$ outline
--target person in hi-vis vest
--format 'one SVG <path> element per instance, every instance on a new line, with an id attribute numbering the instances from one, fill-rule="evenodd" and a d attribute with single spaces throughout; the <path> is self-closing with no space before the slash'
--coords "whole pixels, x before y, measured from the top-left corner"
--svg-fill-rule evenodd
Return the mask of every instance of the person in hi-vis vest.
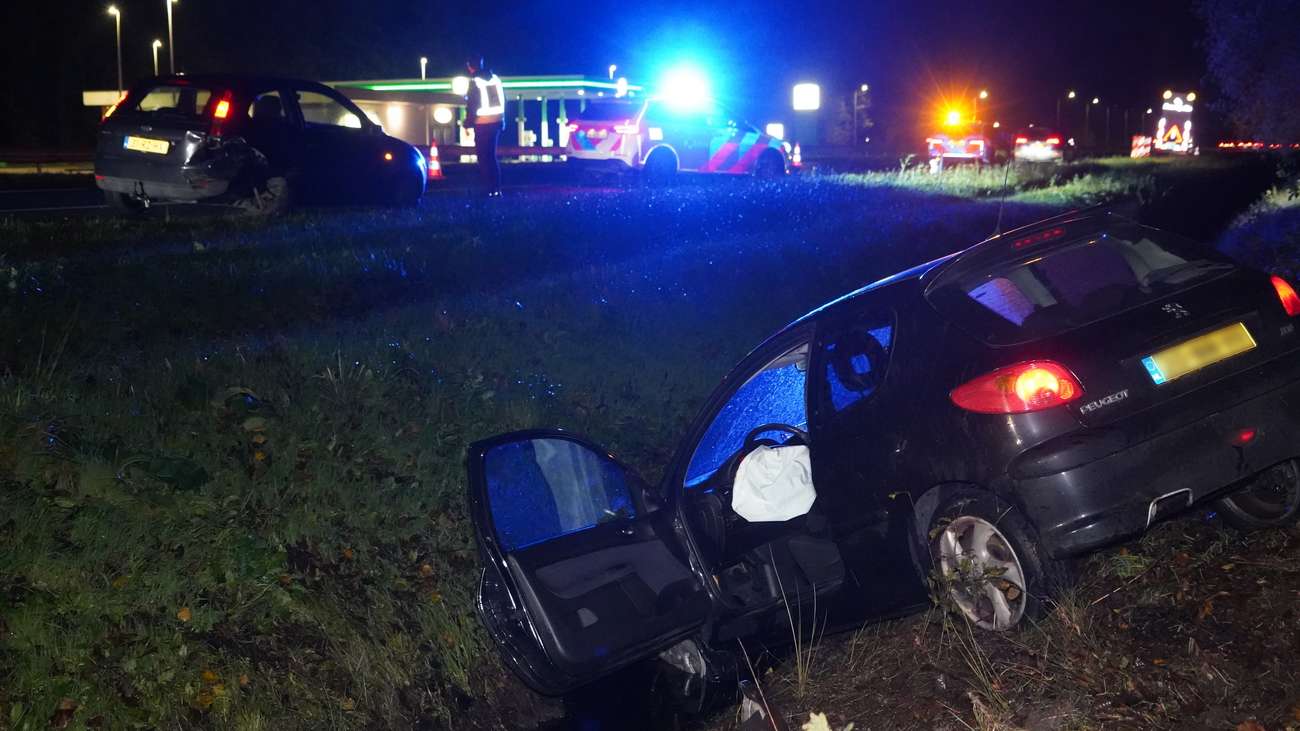
<path id="1" fill-rule="evenodd" d="M 497 145 L 504 122 L 505 100 L 502 82 L 498 76 L 485 68 L 481 57 L 473 56 L 466 59 L 466 66 L 471 82 L 466 96 L 467 112 L 464 125 L 473 126 L 477 161 L 483 186 L 489 196 L 500 196 L 500 169 L 497 157 Z"/>

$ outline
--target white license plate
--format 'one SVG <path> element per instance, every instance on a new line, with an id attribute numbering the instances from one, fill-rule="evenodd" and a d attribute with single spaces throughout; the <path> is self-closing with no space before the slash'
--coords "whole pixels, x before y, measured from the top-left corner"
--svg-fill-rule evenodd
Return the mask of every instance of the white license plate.
<path id="1" fill-rule="evenodd" d="M 167 154 L 170 146 L 170 141 L 143 137 L 133 136 L 127 136 L 124 140 L 124 148 L 129 150 L 155 154 Z"/>

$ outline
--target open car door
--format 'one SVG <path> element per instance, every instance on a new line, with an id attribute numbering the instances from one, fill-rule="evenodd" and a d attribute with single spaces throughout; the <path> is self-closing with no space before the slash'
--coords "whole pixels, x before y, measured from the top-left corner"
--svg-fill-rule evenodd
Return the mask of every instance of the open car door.
<path id="1" fill-rule="evenodd" d="M 673 527 L 672 511 L 662 507 L 646 483 L 600 448 L 564 431 L 540 430 L 507 434 L 470 445 L 468 456 L 469 503 L 483 567 L 477 604 L 480 617 L 512 670 L 531 688 L 548 696 L 566 693 L 634 662 L 652 656 L 690 634 L 707 619 L 713 604 Z"/>

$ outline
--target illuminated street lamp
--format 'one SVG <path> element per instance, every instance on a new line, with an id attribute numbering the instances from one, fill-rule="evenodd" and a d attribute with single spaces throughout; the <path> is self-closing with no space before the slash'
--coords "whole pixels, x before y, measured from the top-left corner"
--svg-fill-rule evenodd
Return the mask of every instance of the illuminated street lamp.
<path id="1" fill-rule="evenodd" d="M 118 93 L 120 98 L 124 88 L 121 37 L 121 14 L 119 9 L 114 5 L 109 5 L 107 9 L 108 14 L 112 15 L 115 20 L 116 42 L 117 65 Z"/>
<path id="2" fill-rule="evenodd" d="M 614 76 L 617 69 L 617 64 L 610 64 L 608 68 L 608 73 L 610 81 L 614 80 Z"/>
<path id="3" fill-rule="evenodd" d="M 972 121 L 978 123 L 980 118 L 979 119 L 978 105 L 980 100 L 986 100 L 989 98 L 989 94 L 987 90 L 980 90 L 974 101 L 973 113 L 973 117 Z"/>
<path id="4" fill-rule="evenodd" d="M 862 139 L 859 112 L 864 106 L 863 98 L 867 95 L 870 89 L 869 84 L 863 82 L 854 93 L 852 101 L 853 111 L 853 142 L 856 146 Z"/>
<path id="5" fill-rule="evenodd" d="M 163 45 L 161 41 L 162 40 L 154 39 L 151 45 L 154 75 L 159 76 L 158 51 Z"/>
<path id="6" fill-rule="evenodd" d="M 428 61 L 427 57 L 421 56 L 419 60 L 420 66 L 420 76 L 421 80 L 425 80 L 427 77 L 427 65 Z"/>
<path id="7" fill-rule="evenodd" d="M 1062 122 L 1061 107 L 1061 98 L 1059 95 L 1056 100 L 1056 127 L 1058 132 L 1060 131 Z M 1071 100 L 1075 99 L 1077 95 L 1074 90 L 1069 90 L 1065 96 L 1066 100 Z"/>
<path id="8" fill-rule="evenodd" d="M 1100 100 L 1097 96 L 1091 100 L 1090 104 L 1085 106 L 1085 142 L 1091 134 L 1090 117 L 1090 111 L 1091 107 L 1100 104 Z"/>
<path id="9" fill-rule="evenodd" d="M 172 5 L 179 0 L 164 0 L 166 11 L 168 34 L 168 38 L 167 45 L 169 53 L 169 73 L 174 75 L 176 72 L 175 68 L 174 47 L 173 20 L 173 16 Z"/>

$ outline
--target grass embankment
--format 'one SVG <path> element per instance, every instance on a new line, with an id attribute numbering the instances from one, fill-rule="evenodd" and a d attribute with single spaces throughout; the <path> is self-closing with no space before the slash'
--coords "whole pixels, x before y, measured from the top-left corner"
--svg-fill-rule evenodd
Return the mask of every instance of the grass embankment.
<path id="1" fill-rule="evenodd" d="M 536 703 L 503 675 L 470 607 L 476 558 L 463 511 L 463 453 L 469 441 L 513 428 L 558 424 L 589 433 L 655 479 L 684 422 L 730 365 L 772 329 L 845 290 L 982 238 L 992 229 L 997 206 L 856 182 L 812 180 L 559 197 L 523 196 L 500 204 L 431 199 L 421 212 L 304 213 L 269 223 L 227 221 L 3 223 L 0 288 L 0 631 L 0 728 L 83 727 L 384 728 L 493 726 L 533 717 Z M 1016 203 L 1006 209 L 1006 225 L 1026 222 L 1055 209 Z"/>

